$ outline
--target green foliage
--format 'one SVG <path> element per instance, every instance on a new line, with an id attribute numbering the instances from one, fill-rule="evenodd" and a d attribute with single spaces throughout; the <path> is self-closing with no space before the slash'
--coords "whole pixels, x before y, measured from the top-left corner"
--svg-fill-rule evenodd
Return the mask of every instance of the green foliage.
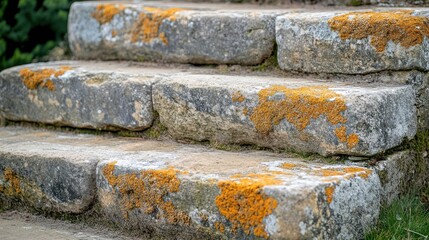
<path id="1" fill-rule="evenodd" d="M 16 65 L 28 63 L 35 59 L 44 56 L 60 42 L 64 40 L 67 29 L 67 25 L 68 11 L 73 0 L 8 0 L 0 2 L 0 70 Z"/>
<path id="2" fill-rule="evenodd" d="M 421 196 L 414 194 L 407 195 L 394 202 L 388 207 L 382 209 L 378 225 L 370 232 L 366 235 L 365 239 L 371 240 L 398 239 L 429 239 L 429 209 L 427 193 L 422 193 Z"/>

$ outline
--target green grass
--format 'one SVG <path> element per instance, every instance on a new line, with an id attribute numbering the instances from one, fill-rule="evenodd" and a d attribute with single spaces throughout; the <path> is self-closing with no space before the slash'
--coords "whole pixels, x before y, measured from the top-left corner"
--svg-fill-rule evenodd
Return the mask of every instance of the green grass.
<path id="1" fill-rule="evenodd" d="M 389 239 L 393 240 L 398 239 L 414 239 L 429 240 L 429 188 L 426 193 L 416 194 L 409 194 L 395 201 L 388 207 L 383 208 L 380 216 L 379 223 L 366 235 L 365 239 L 373 239 L 380 240 Z"/>

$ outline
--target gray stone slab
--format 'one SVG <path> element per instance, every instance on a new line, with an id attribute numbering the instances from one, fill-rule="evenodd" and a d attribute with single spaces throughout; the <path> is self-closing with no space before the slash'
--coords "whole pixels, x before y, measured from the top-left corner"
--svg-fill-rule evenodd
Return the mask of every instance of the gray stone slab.
<path id="1" fill-rule="evenodd" d="M 365 232 L 378 218 L 380 203 L 380 183 L 378 177 L 372 170 L 352 166 L 336 165 L 308 164 L 292 158 L 279 158 L 254 152 L 236 153 L 214 151 L 185 147 L 172 152 L 156 151 L 140 154 L 141 160 L 132 160 L 102 161 L 97 168 L 97 182 L 100 205 L 109 219 L 114 220 L 117 224 L 146 232 L 158 233 L 167 238 L 172 237 L 192 239 L 201 239 L 201 234 L 205 233 L 205 238 L 252 239 L 257 238 L 284 239 L 355 239 L 362 238 Z"/>
<path id="2" fill-rule="evenodd" d="M 61 143 L 68 136 L 64 135 L 38 131 L 38 132 L 12 128 L 0 128 L 0 200 L 4 200 L 7 204 L 16 204 L 18 199 L 27 207 L 48 212 L 58 212 L 81 213 L 87 210 L 93 203 L 95 199 L 95 168 L 97 163 L 100 158 L 93 154 L 81 155 L 82 148 L 69 146 Z M 91 149 L 88 148 L 85 150 L 90 153 Z"/>
<path id="3" fill-rule="evenodd" d="M 375 72 L 387 70 L 407 70 L 414 69 L 428 71 L 429 67 L 429 23 L 429 11 L 420 9 L 413 10 L 399 9 L 367 11 L 341 12 L 299 13 L 280 16 L 276 18 L 276 39 L 278 46 L 278 61 L 281 68 L 285 70 L 292 71 L 356 74 Z"/>
<path id="4" fill-rule="evenodd" d="M 117 129 L 142 130 L 151 126 L 153 119 L 151 88 L 154 82 L 155 71 L 150 69 L 142 71 L 124 64 L 114 63 L 65 62 L 53 62 L 49 63 L 31 64 L 12 68 L 0 72 L 0 116 L 10 120 L 35 122 L 84 128 L 107 129 Z"/>
<path id="5" fill-rule="evenodd" d="M 153 90 L 154 107 L 159 113 L 161 122 L 174 138 L 202 141 L 206 140 L 222 144 L 236 143 L 241 144 L 254 144 L 267 147 L 293 150 L 301 152 L 315 152 L 323 155 L 340 154 L 370 156 L 399 145 L 405 139 L 412 139 L 416 132 L 417 120 L 414 91 L 411 86 L 388 86 L 364 84 L 349 84 L 300 79 L 265 77 L 192 74 L 176 74 L 157 83 Z"/>
<path id="6" fill-rule="evenodd" d="M 99 203 L 97 209 L 102 211 L 107 219 L 121 226 L 139 231 L 153 237 L 197 239 L 206 238 L 243 238 L 268 237 L 272 239 L 282 239 L 286 237 L 301 238 L 361 238 L 366 230 L 376 222 L 380 208 L 380 182 L 376 172 L 368 168 L 338 164 L 309 163 L 286 155 L 259 151 L 229 152 L 210 149 L 204 147 L 165 142 L 56 132 L 16 127 L 0 128 L 0 198 L 20 199 L 39 209 L 58 212 L 82 212 L 92 201 L 96 190 Z"/>
<path id="7" fill-rule="evenodd" d="M 202 64 L 230 64 L 253 65 L 258 64 L 271 55 L 275 41 L 274 25 L 276 16 L 287 11 L 269 10 L 264 11 L 252 10 L 247 11 L 227 10 L 208 10 L 188 8 L 180 8 L 180 3 L 172 8 L 166 7 L 162 4 L 152 3 L 127 4 L 122 2 L 77 2 L 72 5 L 69 17 L 68 34 L 71 49 L 75 56 L 82 59 L 123 59 L 127 60 L 172 62 Z"/>
<path id="8" fill-rule="evenodd" d="M 429 185 L 429 160 L 427 151 L 420 152 L 416 152 L 416 148 L 394 153 L 386 157 L 384 160 L 377 162 L 373 168 L 379 176 L 382 187 L 381 196 L 383 206 L 384 205 L 389 205 L 401 196 L 409 193 L 414 190 L 426 189 Z M 420 144 L 423 142 L 419 142 L 416 144 Z M 416 147 L 415 145 L 411 145 L 412 147 Z"/>

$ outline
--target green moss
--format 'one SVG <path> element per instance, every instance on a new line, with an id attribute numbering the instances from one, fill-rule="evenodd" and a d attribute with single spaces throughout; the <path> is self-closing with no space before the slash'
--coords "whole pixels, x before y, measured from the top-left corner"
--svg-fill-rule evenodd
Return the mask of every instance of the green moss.
<path id="1" fill-rule="evenodd" d="M 363 5 L 363 1 L 361 0 L 350 0 L 350 2 L 346 5 L 351 6 L 361 6 Z"/>
<path id="2" fill-rule="evenodd" d="M 279 67 L 277 59 L 277 47 L 275 47 L 271 56 L 269 57 L 261 64 L 252 68 L 253 71 L 259 71 L 263 72 L 266 71 L 275 70 L 279 69 Z"/>
<path id="3" fill-rule="evenodd" d="M 167 131 L 167 128 L 160 122 L 159 115 L 156 111 L 154 114 L 154 119 L 155 119 L 151 127 L 145 131 L 143 133 L 144 136 L 151 139 L 158 139 L 165 135 Z"/>
<path id="4" fill-rule="evenodd" d="M 408 147 L 414 152 L 416 156 L 415 159 L 417 165 L 417 169 L 419 173 L 429 170 L 428 161 L 426 161 L 424 156 L 428 154 L 429 148 L 429 131 L 422 131 L 417 133 L 414 139 L 408 143 Z"/>

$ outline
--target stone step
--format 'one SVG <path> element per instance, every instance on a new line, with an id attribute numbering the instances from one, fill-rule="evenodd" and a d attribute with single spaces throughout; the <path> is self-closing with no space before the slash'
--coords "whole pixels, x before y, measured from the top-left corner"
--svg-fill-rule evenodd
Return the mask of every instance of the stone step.
<path id="1" fill-rule="evenodd" d="M 230 3 L 238 5 L 249 4 L 255 4 L 265 6 L 278 6 L 299 7 L 322 6 L 327 6 L 331 7 L 336 6 L 351 6 L 355 7 L 360 6 L 369 6 L 367 5 L 395 7 L 416 6 L 420 7 L 429 5 L 429 3 L 425 1 L 399 0 L 272 0 L 268 1 L 250 0 L 176 0 L 179 2 L 192 2 L 204 4 L 210 3 L 211 4 L 226 3 Z"/>
<path id="2" fill-rule="evenodd" d="M 417 69 L 425 71 L 429 71 L 429 11 L 425 9 L 398 9 L 380 10 L 373 11 L 303 13 L 289 14 L 276 17 L 276 38 L 278 46 L 278 61 L 281 68 L 287 70 L 321 73 L 332 73 L 359 74 L 373 72 Z"/>
<path id="3" fill-rule="evenodd" d="M 429 13 L 427 9 L 383 8 L 365 10 L 349 8 L 340 11 L 327 8 L 280 8 L 276 10 L 269 8 L 260 9 L 246 5 L 229 10 L 227 5 L 196 4 L 153 2 L 130 4 L 106 2 L 76 2 L 72 7 L 69 19 L 69 40 L 71 49 L 77 58 L 113 60 L 118 59 L 141 61 L 173 62 L 199 64 L 226 64 L 255 65 L 260 64 L 272 54 L 276 42 L 278 46 L 277 56 L 280 67 L 287 71 L 298 71 L 316 73 L 362 74 L 372 72 L 406 70 L 429 70 L 428 46 L 429 28 Z"/>
<path id="4" fill-rule="evenodd" d="M 220 10 L 196 4 L 181 4 L 175 3 L 173 6 L 155 2 L 133 4 L 120 2 L 75 2 L 70 9 L 68 33 L 71 50 L 80 59 L 121 59 L 143 61 L 154 61 L 205 64 L 230 64 L 255 65 L 260 63 L 271 55 L 274 47 L 275 39 L 274 27 L 276 16 L 287 11 L 271 10 L 260 11 L 240 10 Z"/>
<path id="5" fill-rule="evenodd" d="M 24 65 L 3 71 L 0 75 L 0 114 L 8 120 L 35 122 L 73 127 L 114 130 L 125 129 L 137 131 L 150 128 L 157 111 L 161 124 L 167 127 L 169 134 L 177 139 L 190 139 L 198 141 L 209 141 L 219 144 L 252 144 L 265 147 L 317 153 L 324 155 L 342 154 L 370 156 L 382 152 L 399 145 L 405 139 L 412 139 L 417 130 L 417 115 L 415 91 L 411 85 L 354 84 L 332 81 L 320 81 L 312 79 L 268 76 L 215 74 L 209 69 L 191 67 L 163 68 L 159 66 L 155 68 L 137 64 L 131 66 L 125 63 L 81 62 L 70 61 Z"/>
<path id="6" fill-rule="evenodd" d="M 5 118 L 10 120 L 36 122 L 83 128 L 141 130 L 149 128 L 154 120 L 154 109 L 158 112 L 161 123 L 167 127 L 169 133 L 176 139 L 208 140 L 220 144 L 253 144 L 270 148 L 291 149 L 303 152 L 315 152 L 323 155 L 344 154 L 370 156 L 399 145 L 404 138 L 412 139 L 417 130 L 416 97 L 412 86 L 404 85 L 354 84 L 268 76 L 214 74 L 208 70 L 190 67 L 186 69 L 176 68 L 153 68 L 141 65 L 128 65 L 124 63 L 70 62 L 56 62 L 27 65 L 4 70 L 0 75 L 0 111 Z"/>
<path id="7" fill-rule="evenodd" d="M 128 228 L 136 229 L 151 236 L 175 237 L 188 239 L 215 238 L 229 238 L 246 239 L 258 237 L 276 239 L 291 238 L 356 239 L 362 237 L 365 231 L 376 222 L 382 201 L 394 199 L 408 175 L 399 169 L 413 170 L 412 164 L 414 160 L 406 150 L 376 164 L 387 172 L 366 168 L 361 164 L 328 163 L 320 159 L 305 161 L 289 155 L 256 151 L 230 152 L 209 149 L 205 147 L 147 140 L 68 133 L 18 127 L 2 127 L 0 131 L 0 204 L 7 202 L 14 204 L 19 200 L 29 206 L 49 212 L 68 212 L 81 213 L 87 211 L 90 206 L 98 206 L 90 211 L 100 211 L 107 220 Z M 396 167 L 395 163 L 401 164 L 402 168 Z"/>

